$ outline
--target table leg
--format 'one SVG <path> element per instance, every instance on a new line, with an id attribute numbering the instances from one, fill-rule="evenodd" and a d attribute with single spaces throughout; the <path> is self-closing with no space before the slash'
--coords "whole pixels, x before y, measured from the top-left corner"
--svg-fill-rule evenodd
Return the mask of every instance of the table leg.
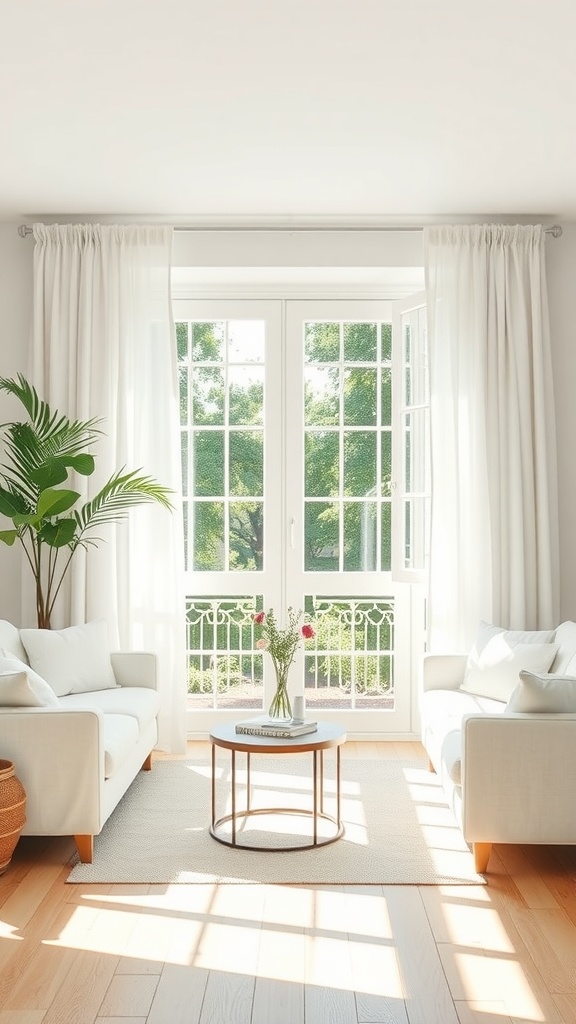
<path id="1" fill-rule="evenodd" d="M 336 770 L 337 792 L 337 819 L 338 831 L 341 826 L 341 753 L 341 749 L 339 745 L 336 750 Z"/>
<path id="2" fill-rule="evenodd" d="M 247 755 L 246 763 L 247 767 L 247 783 L 246 804 L 246 808 L 249 812 L 250 808 L 250 795 L 251 791 L 250 774 L 250 753 L 248 750 Z"/>
<path id="3" fill-rule="evenodd" d="M 215 822 L 215 777 L 216 773 L 215 756 L 215 744 L 212 744 L 211 753 L 211 809 L 212 829 L 214 828 Z"/>
<path id="4" fill-rule="evenodd" d="M 232 844 L 236 846 L 236 756 L 236 750 L 231 750 L 231 788 L 232 810 Z"/>
<path id="5" fill-rule="evenodd" d="M 324 752 L 322 749 L 320 752 L 320 813 L 323 814 L 324 812 Z"/>
<path id="6" fill-rule="evenodd" d="M 317 845 L 318 819 L 318 772 L 317 768 L 318 764 L 318 751 L 314 749 L 313 754 L 313 845 Z"/>

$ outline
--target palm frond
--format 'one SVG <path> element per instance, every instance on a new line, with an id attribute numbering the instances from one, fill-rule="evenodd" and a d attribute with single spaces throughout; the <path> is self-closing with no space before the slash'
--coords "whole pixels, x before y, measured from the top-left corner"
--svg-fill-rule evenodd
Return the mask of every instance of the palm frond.
<path id="1" fill-rule="evenodd" d="M 140 469 L 126 473 L 123 469 L 113 475 L 93 499 L 83 505 L 75 514 L 81 534 L 90 529 L 121 520 L 127 515 L 129 509 L 142 503 L 157 502 L 169 509 L 173 507 L 169 497 L 172 493 L 169 489 L 157 484 L 153 478 L 139 475 Z"/>
<path id="2" fill-rule="evenodd" d="M 102 433 L 96 426 L 101 422 L 101 418 L 93 418 L 87 421 L 71 420 L 66 416 L 52 411 L 48 403 L 40 399 L 35 388 L 19 373 L 15 379 L 0 378 L 0 389 L 12 394 L 19 398 L 28 413 L 31 423 L 30 425 L 37 437 L 40 444 L 47 445 L 47 455 L 73 454 L 83 450 Z"/>

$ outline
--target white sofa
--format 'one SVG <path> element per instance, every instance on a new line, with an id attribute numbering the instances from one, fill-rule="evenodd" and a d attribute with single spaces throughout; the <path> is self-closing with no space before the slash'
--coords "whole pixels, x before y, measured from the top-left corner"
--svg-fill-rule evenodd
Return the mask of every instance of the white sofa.
<path id="1" fill-rule="evenodd" d="M 0 620 L 0 757 L 11 760 L 27 793 L 25 835 L 74 835 L 81 861 L 92 862 L 93 841 L 141 768 L 151 769 L 151 752 L 157 743 L 157 717 L 160 703 L 157 687 L 156 655 L 146 652 L 109 653 L 104 623 L 93 623 L 63 631 L 19 630 L 6 620 Z M 89 682 L 97 670 L 96 683 Z"/>
<path id="2" fill-rule="evenodd" d="M 554 649 L 549 666 L 537 672 L 532 665 L 521 665 L 521 655 L 511 660 L 512 676 L 506 685 L 483 686 L 470 671 L 471 655 L 426 655 L 423 664 L 423 683 L 420 704 L 422 738 L 432 770 L 437 772 L 467 842 L 473 846 L 476 870 L 486 872 L 493 843 L 522 844 L 576 844 L 576 677 L 576 622 L 565 622 L 548 634 Z"/>

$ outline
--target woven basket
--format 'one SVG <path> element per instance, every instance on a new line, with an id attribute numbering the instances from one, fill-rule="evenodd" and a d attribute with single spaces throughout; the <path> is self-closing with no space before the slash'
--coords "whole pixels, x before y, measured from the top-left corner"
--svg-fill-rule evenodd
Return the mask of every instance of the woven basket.
<path id="1" fill-rule="evenodd" d="M 15 774 L 14 764 L 10 761 L 0 759 L 0 875 L 6 871 L 26 820 L 25 812 L 26 794 L 22 784 Z"/>

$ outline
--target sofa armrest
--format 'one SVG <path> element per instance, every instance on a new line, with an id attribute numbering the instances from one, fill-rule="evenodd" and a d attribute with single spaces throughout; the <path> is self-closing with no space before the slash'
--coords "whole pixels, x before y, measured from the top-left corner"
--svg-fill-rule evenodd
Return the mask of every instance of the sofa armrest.
<path id="1" fill-rule="evenodd" d="M 468 654 L 425 654 L 423 659 L 422 680 L 424 690 L 437 689 L 457 689 L 463 681 Z"/>
<path id="2" fill-rule="evenodd" d="M 13 761 L 17 775 L 25 788 L 27 797 L 24 834 L 43 835 L 62 835 L 78 833 L 97 834 L 102 826 L 104 767 L 103 714 L 96 708 L 70 710 L 51 708 L 3 708 L 0 712 L 0 749 L 2 757 Z"/>
<path id="3" fill-rule="evenodd" d="M 462 722 L 462 831 L 467 842 L 576 844 L 576 798 L 574 780 L 576 776 L 576 715 L 562 714 L 477 714 L 465 715 Z"/>
<path id="4" fill-rule="evenodd" d="M 151 652 L 131 651 L 129 652 L 115 652 L 111 654 L 111 661 L 116 681 L 122 686 L 146 687 L 158 690 L 158 661 L 156 653 Z"/>

